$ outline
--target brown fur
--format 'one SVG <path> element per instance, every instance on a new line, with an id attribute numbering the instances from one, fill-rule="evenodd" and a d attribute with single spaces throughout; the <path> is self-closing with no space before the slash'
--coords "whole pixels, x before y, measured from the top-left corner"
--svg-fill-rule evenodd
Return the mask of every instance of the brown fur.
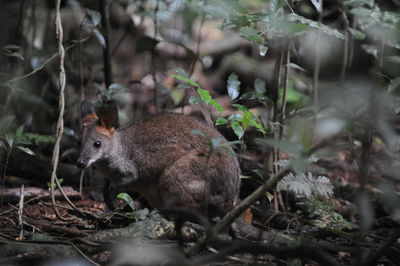
<path id="1" fill-rule="evenodd" d="M 110 138 L 112 137 L 115 132 L 114 128 L 108 128 L 104 126 L 96 126 L 96 128 L 95 128 L 98 133 L 106 136 Z"/>
<path id="2" fill-rule="evenodd" d="M 92 112 L 94 113 L 90 113 L 86 115 L 82 118 L 82 122 L 84 126 L 86 126 L 95 121 L 99 119 L 98 118 L 96 114 L 97 113 Z"/>
<path id="3" fill-rule="evenodd" d="M 106 174 L 111 183 L 110 196 L 114 196 L 119 192 L 133 190 L 142 195 L 153 208 L 189 207 L 211 217 L 225 215 L 237 202 L 240 183 L 240 171 L 238 162 L 231 148 L 226 144 L 227 151 L 220 147 L 213 149 L 210 145 L 210 140 L 214 138 L 223 138 L 223 143 L 227 142 L 218 131 L 203 122 L 191 117 L 170 113 L 164 113 L 152 117 L 129 127 L 121 129 L 109 134 L 109 129 L 100 126 L 102 117 L 94 126 L 85 128 L 81 155 L 79 161 L 83 166 L 87 166 L 88 162 L 94 161 Z M 97 140 L 103 141 L 101 151 L 94 149 L 92 143 Z M 196 135 L 191 132 L 195 129 L 201 131 L 206 137 Z"/>

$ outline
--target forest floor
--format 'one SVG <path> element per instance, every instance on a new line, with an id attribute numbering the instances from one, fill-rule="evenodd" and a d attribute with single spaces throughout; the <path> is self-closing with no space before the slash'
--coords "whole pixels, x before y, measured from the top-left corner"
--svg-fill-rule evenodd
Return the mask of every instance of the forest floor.
<path id="1" fill-rule="evenodd" d="M 90 193 L 83 193 L 83 198 L 72 187 L 64 187 L 65 192 L 72 200 L 77 210 L 72 209 L 60 194 L 56 194 L 57 209 L 62 217 L 55 215 L 47 190 L 33 187 L 24 187 L 24 199 L 20 197 L 20 188 L 2 190 L 3 205 L 0 209 L 0 250 L 4 253 L 0 263 L 12 263 L 9 265 L 38 265 L 42 262 L 62 257 L 66 258 L 80 254 L 89 265 L 94 261 L 99 264 L 111 265 L 110 261 L 116 263 L 115 246 L 119 249 L 129 248 L 138 252 L 142 252 L 135 243 L 123 243 L 128 239 L 139 241 L 148 244 L 146 251 L 160 253 L 167 246 L 174 250 L 174 262 L 191 263 L 200 261 L 207 256 L 215 256 L 215 261 L 204 263 L 208 265 L 227 265 L 272 264 L 281 265 L 300 262 L 284 255 L 276 257 L 256 252 L 234 252 L 231 256 L 220 258 L 217 250 L 209 246 L 206 251 L 199 253 L 192 259 L 184 258 L 178 247 L 191 247 L 199 238 L 202 231 L 195 227 L 186 231 L 183 235 L 184 241 L 176 235 L 173 224 L 168 222 L 155 212 L 144 208 L 132 212 L 128 207 L 117 212 L 109 211 L 104 202 L 94 200 Z M 362 213 L 356 211 L 359 198 L 360 188 L 357 184 L 357 166 L 343 153 L 340 160 L 332 161 L 320 161 L 313 166 L 312 172 L 329 176 L 335 185 L 334 192 L 336 196 L 328 201 L 294 198 L 287 194 L 275 191 L 270 193 L 283 200 L 265 209 L 262 200 L 252 206 L 252 214 L 246 220 L 266 232 L 310 243 L 318 248 L 326 250 L 335 265 L 351 265 L 358 261 L 366 261 L 366 258 L 375 259 L 379 255 L 379 265 L 397 265 L 400 260 L 400 247 L 396 240 L 399 236 L 398 214 L 390 212 L 382 195 L 384 188 L 375 186 L 373 180 L 377 178 L 372 170 L 370 183 L 364 188 L 368 196 L 370 206 L 363 206 L 373 210 Z M 381 147 L 373 155 L 372 169 L 377 169 L 384 158 Z M 364 215 L 363 219 L 370 223 L 369 225 L 358 224 L 359 217 Z M 305 265 L 316 265 L 312 260 L 302 258 Z M 15 248 L 16 242 L 27 246 Z M 360 233 L 359 226 L 368 228 Z M 249 181 L 245 181 L 244 186 L 251 186 Z M 256 240 L 250 243 L 264 243 Z M 296 254 L 294 258 L 303 256 Z"/>

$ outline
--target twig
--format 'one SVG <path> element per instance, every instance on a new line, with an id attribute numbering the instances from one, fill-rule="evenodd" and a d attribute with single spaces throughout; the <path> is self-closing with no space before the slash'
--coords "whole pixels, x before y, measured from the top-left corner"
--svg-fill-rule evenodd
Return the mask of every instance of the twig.
<path id="1" fill-rule="evenodd" d="M 203 26 L 205 21 L 204 16 L 201 17 L 200 25 L 198 31 L 198 37 L 197 41 L 196 46 L 195 58 L 194 58 L 190 68 L 189 75 L 190 78 L 193 75 L 197 61 L 201 61 L 202 60 L 199 60 L 200 48 L 200 47 L 202 40 L 202 34 L 201 34 Z"/>
<path id="2" fill-rule="evenodd" d="M 13 78 L 6 82 L 8 84 L 28 77 L 31 76 L 45 67 L 45 66 L 56 58 L 58 57 L 59 53 L 57 52 L 58 53 L 54 53 L 51 57 L 47 59 L 39 66 L 32 71 L 26 74 Z M 78 42 L 68 46 L 65 48 L 65 52 L 66 52 L 77 45 L 86 41 L 91 37 L 87 37 L 83 39 L 78 41 Z"/>
<path id="3" fill-rule="evenodd" d="M 99 266 L 101 265 L 97 263 L 91 259 L 78 248 L 74 243 L 70 243 L 71 246 L 83 257 L 87 260 L 94 265 Z"/>
<path id="4" fill-rule="evenodd" d="M 216 224 L 213 229 L 216 233 L 220 233 L 230 225 L 253 203 L 259 198 L 263 196 L 265 192 L 273 187 L 284 177 L 291 171 L 291 167 L 286 167 L 278 173 L 270 178 L 264 177 L 265 182 L 258 188 L 252 193 L 238 204 L 230 211 L 219 221 Z M 308 151 L 305 155 L 308 155 L 313 153 L 317 150 L 329 144 L 330 144 L 332 138 L 336 137 L 340 134 L 336 134 L 329 139 L 329 141 L 323 140 L 313 145 Z M 196 244 L 196 245 L 190 248 L 187 253 L 192 254 L 196 253 L 203 247 L 206 242 L 206 238 L 201 238 Z"/>
<path id="5" fill-rule="evenodd" d="M 20 189 L 20 197 L 18 213 L 18 223 L 20 227 L 20 232 L 19 239 L 23 239 L 23 216 L 24 198 L 24 185 L 22 185 Z"/>
<path id="6" fill-rule="evenodd" d="M 0 217 L 1 216 L 7 213 L 14 211 L 16 208 L 16 207 L 10 204 L 9 203 L 10 209 L 4 211 L 0 213 Z M 36 196 L 36 197 L 30 199 L 25 202 L 25 204 L 26 204 L 35 200 L 37 200 L 41 198 L 40 196 Z"/>
<path id="7" fill-rule="evenodd" d="M 82 198 L 83 185 L 83 182 L 85 174 L 84 168 L 83 170 L 81 170 L 80 178 L 79 189 L 79 193 Z"/>
<path id="8" fill-rule="evenodd" d="M 80 86 L 79 101 L 80 103 L 83 102 L 84 98 L 84 89 L 83 72 L 82 53 L 82 48 L 80 42 L 78 45 L 78 52 L 79 68 Z M 86 170 L 82 169 L 80 174 L 79 193 L 82 198 L 82 194 L 83 180 L 85 171 Z M 81 37 L 82 27 L 84 20 L 85 22 L 85 17 L 84 17 L 81 22 L 79 26 L 78 33 L 78 39 L 82 38 Z M 80 118 L 79 122 L 80 120 L 80 128 L 82 128 L 82 122 Z"/>
<path id="9" fill-rule="evenodd" d="M 272 121 L 273 119 L 273 124 L 275 128 L 273 128 L 273 138 L 277 140 L 278 136 L 279 128 L 277 129 L 279 118 L 279 108 L 278 110 L 279 102 L 278 104 L 279 98 L 279 90 L 281 86 L 281 77 L 283 61 L 284 56 L 284 52 L 280 52 L 279 55 L 279 61 L 275 62 L 274 79 L 274 91 L 272 97 L 271 97 L 273 101 L 274 106 L 273 115 Z M 275 146 L 272 151 L 273 152 L 273 156 L 272 157 L 273 163 L 279 160 L 279 151 Z M 279 166 L 275 164 L 273 164 L 273 173 L 276 174 L 279 172 Z"/>
<path id="10" fill-rule="evenodd" d="M 56 27 L 56 33 L 58 41 L 58 54 L 60 59 L 59 64 L 59 86 L 60 90 L 59 97 L 59 114 L 57 124 L 55 145 L 53 150 L 52 159 L 52 165 L 51 184 L 50 193 L 52 201 L 52 206 L 55 213 L 57 217 L 62 218 L 58 211 L 55 205 L 56 205 L 54 193 L 55 184 L 55 180 L 57 179 L 56 174 L 58 164 L 59 156 L 60 144 L 63 133 L 64 127 L 64 123 L 63 119 L 65 104 L 64 94 L 66 79 L 64 65 L 65 51 L 62 43 L 63 39 L 63 31 L 60 13 L 60 6 L 61 0 L 56 0 L 56 22 L 55 20 Z M 56 184 L 59 184 L 58 179 Z"/>
<path id="11" fill-rule="evenodd" d="M 229 255 L 226 256 L 226 258 L 233 261 L 238 262 L 245 265 L 257 265 L 256 261 L 255 260 L 256 258 L 253 259 L 241 258 Z M 218 250 L 215 249 L 211 247 L 207 247 L 207 250 L 217 255 L 214 255 L 219 257 L 218 253 L 219 254 Z M 261 260 L 260 262 L 257 264 L 261 264 Z M 207 256 L 207 257 L 211 257 L 212 255 L 211 256 Z"/>
<path id="12" fill-rule="evenodd" d="M 279 181 L 290 172 L 290 168 L 286 168 L 274 176 L 270 178 L 262 185 L 258 188 L 251 194 L 237 205 L 223 218 L 213 227 L 216 232 L 220 232 L 222 231 L 233 222 L 236 218 L 240 216 L 240 214 L 250 207 L 250 205 L 263 195 L 269 189 L 270 189 L 276 185 L 278 181 Z"/>
<path id="13" fill-rule="evenodd" d="M 115 55 L 119 47 L 122 43 L 124 40 L 128 35 L 130 33 L 131 27 L 132 26 L 133 30 L 135 26 L 133 20 L 130 20 L 125 29 L 124 33 L 122 35 L 117 41 L 112 50 L 111 55 Z"/>
<path id="14" fill-rule="evenodd" d="M 59 180 L 56 178 L 55 180 L 57 187 L 60 191 L 60 192 L 63 196 L 64 198 L 73 209 L 77 212 L 83 216 L 87 216 L 75 206 L 68 197 L 62 188 L 60 182 L 59 184 Z"/>
<path id="15" fill-rule="evenodd" d="M 280 122 L 279 129 L 279 139 L 281 139 L 283 135 L 283 129 L 285 117 L 287 100 L 287 94 L 289 75 L 290 53 L 290 43 L 289 43 L 286 49 L 286 57 L 285 64 L 284 81 L 283 90 L 282 101 L 281 106 L 279 124 Z"/>

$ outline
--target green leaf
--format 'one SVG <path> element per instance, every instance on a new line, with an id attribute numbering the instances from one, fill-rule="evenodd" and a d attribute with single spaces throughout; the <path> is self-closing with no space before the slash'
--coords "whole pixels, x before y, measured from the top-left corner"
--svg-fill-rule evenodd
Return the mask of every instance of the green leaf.
<path id="1" fill-rule="evenodd" d="M 294 63 L 290 63 L 285 66 L 298 70 L 305 72 L 306 72 L 306 70 L 298 65 Z"/>
<path id="2" fill-rule="evenodd" d="M 266 83 L 262 80 L 258 78 L 256 79 L 255 79 L 254 83 L 255 91 L 259 94 L 264 94 L 266 91 Z"/>
<path id="3" fill-rule="evenodd" d="M 254 28 L 246 26 L 247 27 L 242 27 L 239 32 L 241 37 L 243 37 L 252 42 L 258 43 L 262 43 L 263 39 L 260 35 Z"/>
<path id="4" fill-rule="evenodd" d="M 302 100 L 306 100 L 308 96 L 305 95 L 297 91 L 291 87 L 289 87 L 287 91 L 286 97 L 286 101 L 289 103 L 294 103 L 298 102 Z M 280 92 L 281 93 L 283 92 L 283 88 Z"/>
<path id="5" fill-rule="evenodd" d="M 359 6 L 366 5 L 370 7 L 373 7 L 375 1 L 373 0 L 344 0 L 343 2 L 344 6 Z"/>
<path id="6" fill-rule="evenodd" d="M 189 104 L 192 105 L 199 104 L 201 102 L 201 98 L 198 96 L 190 96 L 188 102 L 189 100 Z"/>
<path id="7" fill-rule="evenodd" d="M 236 11 L 238 13 L 242 14 L 246 14 L 249 12 L 236 0 L 222 0 L 222 1 L 226 6 L 232 10 Z"/>
<path id="8" fill-rule="evenodd" d="M 311 0 L 311 2 L 318 12 L 321 13 L 322 11 L 322 1 L 324 0 Z"/>
<path id="9" fill-rule="evenodd" d="M 286 33 L 289 35 L 295 35 L 299 33 L 308 31 L 312 29 L 309 25 L 298 23 L 291 23 L 287 26 L 286 31 Z"/>
<path id="10" fill-rule="evenodd" d="M 393 63 L 400 64 L 400 56 L 390 56 L 386 57 L 386 60 Z"/>
<path id="11" fill-rule="evenodd" d="M 228 120 L 222 117 L 219 117 L 216 121 L 216 125 L 223 125 L 228 123 Z"/>
<path id="12" fill-rule="evenodd" d="M 238 76 L 234 73 L 231 73 L 229 77 L 227 83 L 227 90 L 231 100 L 235 100 L 239 95 L 240 87 L 241 82 L 238 80 Z"/>
<path id="13" fill-rule="evenodd" d="M 195 87 L 200 88 L 200 85 L 199 84 L 195 82 L 190 79 L 183 76 L 181 75 L 173 74 L 170 76 L 176 79 L 184 82 L 190 85 L 191 86 Z"/>
<path id="14" fill-rule="evenodd" d="M 232 106 L 238 109 L 243 112 L 248 112 L 248 108 L 246 106 L 239 104 L 232 104 Z"/>
<path id="15" fill-rule="evenodd" d="M 47 186 L 50 190 L 51 186 L 51 182 L 49 182 L 51 181 L 47 182 Z M 61 185 L 63 181 L 63 178 L 62 178 L 58 179 L 58 180 L 60 184 Z M 56 182 L 55 184 L 54 182 L 55 188 L 57 186 Z"/>
<path id="16" fill-rule="evenodd" d="M 3 49 L 7 51 L 16 50 L 20 50 L 22 49 L 21 46 L 16 45 L 12 44 L 10 44 L 3 47 Z"/>
<path id="17" fill-rule="evenodd" d="M 21 137 L 23 133 L 24 129 L 24 126 L 22 125 L 18 127 L 15 132 L 15 136 L 17 137 Z"/>
<path id="18" fill-rule="evenodd" d="M 258 131 L 259 131 L 264 134 L 266 133 L 266 132 L 261 122 L 258 118 L 255 118 L 252 114 L 252 118 L 249 122 L 250 125 L 256 127 Z"/>
<path id="19" fill-rule="evenodd" d="M 348 29 L 355 39 L 362 40 L 364 40 L 366 36 L 364 33 L 360 31 L 353 28 L 348 28 Z"/>
<path id="20" fill-rule="evenodd" d="M 303 24 L 307 25 L 315 29 L 317 29 L 331 36 L 333 36 L 340 39 L 344 39 L 345 38 L 344 35 L 337 30 L 335 29 L 333 29 L 323 24 L 306 18 L 296 14 L 293 14 L 293 13 L 288 15 L 288 20 L 291 22 L 299 22 Z"/>
<path id="21" fill-rule="evenodd" d="M 199 88 L 197 91 L 201 98 L 204 102 L 213 106 L 220 112 L 223 112 L 224 110 L 222 106 L 216 101 L 213 99 L 212 98 L 209 92 L 206 90 Z"/>
<path id="22" fill-rule="evenodd" d="M 218 1 L 208 1 L 207 4 L 201 6 L 201 10 L 206 14 L 214 18 L 221 18 L 228 19 L 230 15 L 230 11 Z"/>
<path id="23" fill-rule="evenodd" d="M 367 54 L 371 55 L 376 58 L 377 58 L 378 52 L 378 47 L 375 45 L 362 44 L 361 47 Z"/>
<path id="24" fill-rule="evenodd" d="M 18 149 L 30 155 L 34 156 L 36 155 L 30 148 L 19 146 L 17 146 Z"/>
<path id="25" fill-rule="evenodd" d="M 230 121 L 235 121 L 240 122 L 242 118 L 243 114 L 239 113 L 236 113 L 231 115 L 228 117 L 229 122 Z"/>
<path id="26" fill-rule="evenodd" d="M 252 113 L 250 111 L 246 111 L 248 112 L 245 112 L 243 116 L 242 115 L 241 123 L 244 131 L 246 131 L 247 128 L 250 123 L 250 122 L 252 119 Z"/>
<path id="27" fill-rule="evenodd" d="M 140 38 L 134 43 L 136 44 L 135 48 L 135 52 L 138 54 L 143 52 L 152 51 L 154 48 L 160 41 L 156 39 L 146 36 Z"/>
<path id="28" fill-rule="evenodd" d="M 13 147 L 13 142 L 14 144 L 15 137 L 9 133 L 6 133 L 5 135 L 5 139 L 9 149 Z"/>
<path id="29" fill-rule="evenodd" d="M 239 139 L 241 139 L 242 138 L 244 134 L 244 130 L 242 126 L 241 126 L 239 122 L 235 121 L 232 121 L 231 126 L 234 132 Z"/>
<path id="30" fill-rule="evenodd" d="M 125 85 L 121 83 L 112 83 L 108 88 L 109 90 L 118 91 L 125 90 Z"/>
<path id="31" fill-rule="evenodd" d="M 266 55 L 268 50 L 268 46 L 266 46 L 262 44 L 260 44 L 258 48 L 259 48 L 259 52 L 260 56 L 264 56 Z"/>
<path id="32" fill-rule="evenodd" d="M 124 200 L 131 208 L 133 210 L 135 210 L 136 209 L 134 200 L 132 198 L 129 194 L 125 193 L 119 193 L 117 196 L 117 198 Z"/>
<path id="33" fill-rule="evenodd" d="M 269 201 L 269 202 L 273 202 L 272 201 L 274 198 L 275 197 L 274 194 L 271 193 L 267 191 L 265 194 L 265 195 Z"/>
<path id="34" fill-rule="evenodd" d="M 388 88 L 388 91 L 391 92 L 392 92 L 396 90 L 400 89 L 400 77 L 396 78 L 390 81 Z M 397 111 L 396 113 L 398 113 Z"/>
<path id="35" fill-rule="evenodd" d="M 183 100 L 185 93 L 185 89 L 175 89 L 171 92 L 170 96 L 176 106 L 178 104 Z"/>
<path id="36" fill-rule="evenodd" d="M 23 61 L 24 61 L 24 57 L 22 56 L 23 55 L 17 52 L 10 52 L 12 53 L 7 53 L 4 55 L 17 58 Z"/>
<path id="37" fill-rule="evenodd" d="M 104 47 L 106 46 L 105 38 L 104 37 L 100 32 L 98 29 L 93 29 L 93 33 L 98 40 L 100 44 Z"/>
<path id="38" fill-rule="evenodd" d="M 101 13 L 95 10 L 90 9 L 86 9 L 86 11 L 88 15 L 90 18 L 90 19 L 94 26 L 96 26 L 100 23 L 101 19 Z"/>
<path id="39" fill-rule="evenodd" d="M 28 141 L 29 142 L 36 141 L 34 142 L 43 143 L 51 143 L 55 142 L 55 136 L 51 135 L 43 135 L 35 133 L 24 133 L 24 135 Z"/>

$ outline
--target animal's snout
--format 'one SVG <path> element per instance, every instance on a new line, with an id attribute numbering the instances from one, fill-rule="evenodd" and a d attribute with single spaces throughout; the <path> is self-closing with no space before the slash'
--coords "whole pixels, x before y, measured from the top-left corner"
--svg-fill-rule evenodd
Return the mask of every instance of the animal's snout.
<path id="1" fill-rule="evenodd" d="M 77 167 L 82 169 L 86 167 L 86 163 L 81 159 L 78 159 L 76 163 L 76 165 Z"/>

